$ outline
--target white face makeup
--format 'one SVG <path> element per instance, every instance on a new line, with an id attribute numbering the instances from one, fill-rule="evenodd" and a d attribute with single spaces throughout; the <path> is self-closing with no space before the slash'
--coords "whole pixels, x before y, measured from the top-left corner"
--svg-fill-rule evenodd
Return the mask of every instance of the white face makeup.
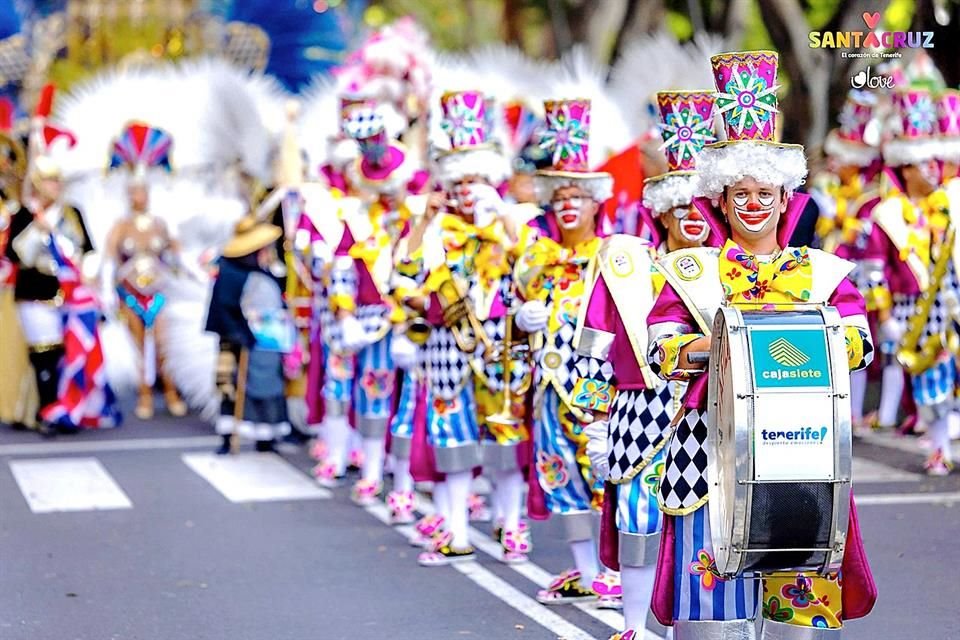
<path id="1" fill-rule="evenodd" d="M 678 207 L 672 210 L 672 214 L 678 221 L 678 230 L 681 237 L 688 242 L 699 243 L 705 240 L 709 232 L 709 228 L 702 216 L 699 212 L 687 207 Z"/>
<path id="2" fill-rule="evenodd" d="M 742 191 L 735 191 L 730 199 L 734 214 L 746 230 L 753 233 L 757 233 L 764 229 L 774 216 L 775 207 L 778 203 L 777 194 L 772 190 L 760 189 L 752 194 Z"/>
<path id="3" fill-rule="evenodd" d="M 575 196 L 564 198 L 556 198 L 552 201 L 551 206 L 554 212 L 559 226 L 564 229 L 574 229 L 579 226 L 582 218 L 582 209 L 584 201 L 582 197 Z"/>

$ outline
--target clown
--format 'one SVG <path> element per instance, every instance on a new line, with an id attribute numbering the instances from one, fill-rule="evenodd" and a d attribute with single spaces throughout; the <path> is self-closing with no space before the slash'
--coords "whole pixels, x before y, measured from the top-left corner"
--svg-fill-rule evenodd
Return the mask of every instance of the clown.
<path id="1" fill-rule="evenodd" d="M 552 159 L 552 168 L 538 171 L 534 177 L 536 194 L 546 210 L 547 235 L 538 239 L 517 264 L 516 277 L 519 293 L 526 300 L 517 314 L 517 325 L 526 332 L 542 334 L 542 344 L 535 354 L 536 361 L 534 411 L 535 472 L 533 492 L 543 493 L 545 512 L 557 515 L 563 524 L 576 568 L 563 573 L 536 596 L 541 603 L 553 605 L 595 598 L 599 592 L 614 600 L 619 587 L 615 574 L 605 575 L 600 572 L 593 532 L 594 517 L 603 500 L 603 478 L 596 476 L 585 454 L 587 439 L 583 428 L 609 407 L 610 386 L 586 379 L 598 376 L 603 369 L 608 378 L 610 365 L 599 359 L 576 355 L 574 341 L 580 309 L 596 271 L 596 260 L 601 241 L 597 234 L 598 216 L 601 205 L 611 196 L 612 176 L 588 170 L 588 141 L 591 105 L 589 100 L 549 100 L 545 102 L 547 127 L 544 147 Z M 573 128 L 581 134 L 575 142 L 562 143 L 563 135 Z"/>
<path id="2" fill-rule="evenodd" d="M 851 370 L 865 367 L 872 355 L 863 298 L 846 277 L 854 265 L 832 255 L 805 247 L 793 248 L 786 246 L 806 199 L 792 194 L 805 177 L 807 167 L 801 146 L 773 143 L 777 55 L 769 51 L 720 54 L 711 59 L 718 91 L 717 104 L 725 122 L 728 142 L 707 144 L 698 160 L 698 191 L 706 198 L 695 201 L 724 243 L 723 247 L 674 251 L 658 264 L 667 281 L 648 317 L 650 366 L 664 379 L 688 381 L 681 415 L 668 446 L 658 493 L 661 509 L 669 515 L 661 548 L 654 612 L 661 623 L 674 625 L 675 638 L 753 638 L 759 597 L 763 596 L 762 638 L 810 638 L 811 627 L 827 627 L 816 632 L 836 636 L 844 620 L 866 614 L 872 594 L 858 600 L 862 586 L 873 582 L 845 566 L 843 597 L 837 574 L 825 578 L 797 573 L 763 577 L 762 581 L 739 579 L 719 580 L 712 568 L 712 548 L 707 497 L 706 372 L 690 362 L 689 353 L 709 351 L 711 319 L 721 305 L 765 306 L 816 303 L 834 305 L 842 318 Z M 811 592 L 811 603 L 788 619 L 770 614 L 783 604 L 781 593 L 798 586 Z M 855 510 L 851 509 L 851 533 L 847 541 L 847 554 L 862 551 L 855 524 Z M 718 202 L 719 212 L 713 209 L 708 198 Z M 863 557 L 858 567 L 867 567 Z"/>
<path id="3" fill-rule="evenodd" d="M 939 150 L 942 142 L 936 138 L 937 120 L 932 95 L 925 89 L 908 89 L 895 94 L 895 106 L 902 122 L 901 133 L 884 145 L 886 187 L 881 198 L 871 208 L 873 227 L 864 256 L 865 275 L 870 288 L 867 296 L 877 308 L 884 356 L 890 360 L 885 365 L 884 382 L 886 386 L 889 369 L 899 374 L 902 388 L 901 364 L 911 376 L 914 400 L 918 406 L 919 417 L 929 429 L 934 450 L 924 465 L 929 474 L 944 475 L 952 468 L 949 441 L 949 419 L 954 410 L 957 374 L 954 356 L 957 349 L 950 341 L 958 315 L 957 297 L 960 292 L 955 261 L 943 252 L 957 252 L 957 244 L 945 245 L 955 224 L 950 199 L 940 185 Z"/>
<path id="4" fill-rule="evenodd" d="M 411 215 L 408 196 L 422 187 L 425 176 L 417 170 L 413 158 L 401 144 L 390 140 L 380 110 L 371 100 L 350 107 L 345 123 L 346 132 L 357 141 L 360 153 L 352 168 L 355 186 L 367 196 L 361 206 L 342 209 L 343 224 L 340 238 L 325 238 L 331 246 L 335 246 L 327 290 L 329 316 L 322 330 L 329 350 L 326 355 L 324 391 L 325 427 L 329 456 L 318 468 L 318 481 L 333 482 L 343 474 L 349 431 L 348 416 L 352 414 L 357 431 L 362 438 L 363 458 L 361 477 L 353 486 L 352 499 L 360 506 L 372 504 L 382 492 L 386 436 L 395 393 L 394 329 L 405 317 L 391 294 L 395 250 L 400 239 L 406 232 Z"/>
<path id="5" fill-rule="evenodd" d="M 431 548 L 419 557 L 420 565 L 433 566 L 472 558 L 476 555 L 467 538 L 468 501 L 472 471 L 483 464 L 493 477 L 496 501 L 503 514 L 501 539 L 504 562 L 524 561 L 531 545 L 520 519 L 523 483 L 520 448 L 530 439 L 523 421 L 523 401 L 518 392 L 528 382 L 529 372 L 522 362 L 512 361 L 509 368 L 514 401 L 502 416 L 505 371 L 497 351 L 514 350 L 505 340 L 512 285 L 512 260 L 517 250 L 525 244 L 528 227 L 517 228 L 494 187 L 509 177 L 509 163 L 487 139 L 484 99 L 478 91 L 444 93 L 441 99 L 442 125 L 451 145 L 437 157 L 437 177 L 445 192 L 431 196 L 425 221 L 409 236 L 409 254 L 400 269 L 428 274 L 423 287 L 429 298 L 405 300 L 407 305 L 418 310 L 432 327 L 424 353 L 428 397 L 428 436 L 435 453 L 437 469 L 447 478 L 436 491 L 437 509 L 445 518 L 445 529 L 436 535 Z"/>
<path id="6" fill-rule="evenodd" d="M 134 123 L 127 126 L 113 145 L 110 161 L 111 169 L 123 167 L 131 173 L 127 187 L 130 204 L 130 215 L 116 222 L 108 232 L 101 267 L 101 277 L 108 309 L 119 311 L 139 348 L 141 364 L 139 397 L 135 410 L 136 416 L 142 420 L 152 418 L 154 411 L 153 387 L 158 376 L 162 382 L 168 410 L 175 417 L 185 416 L 187 408 L 169 377 L 162 370 L 162 346 L 157 350 L 157 339 L 165 340 L 162 310 L 166 300 L 166 288 L 170 286 L 173 273 L 180 268 L 179 247 L 163 220 L 149 212 L 149 196 L 148 169 L 155 166 L 170 172 L 170 152 L 173 139 L 165 132 L 142 123 Z"/>
<path id="7" fill-rule="evenodd" d="M 610 420 L 587 428 L 591 442 L 587 450 L 595 467 L 606 475 L 608 496 L 604 504 L 604 521 L 616 523 L 617 536 L 613 544 L 607 538 L 601 539 L 601 557 L 608 566 L 620 567 L 625 630 L 614 636 L 617 640 L 643 633 L 652 595 L 657 545 L 659 541 L 662 517 L 656 503 L 656 492 L 662 470 L 669 422 L 676 410 L 684 386 L 657 381 L 645 364 L 645 330 L 637 326 L 634 334 L 634 317 L 642 317 L 663 285 L 663 278 L 642 269 L 627 275 L 619 265 L 616 236 L 609 243 L 606 264 L 601 263 L 601 277 L 593 291 L 581 336 L 581 352 L 593 345 L 606 343 L 612 357 L 614 379 L 619 391 Z M 697 188 L 695 168 L 696 158 L 706 143 L 715 140 L 712 127 L 715 96 L 705 91 L 671 91 L 656 94 L 668 172 L 646 179 L 641 216 L 656 220 L 651 229 L 666 233 L 657 253 L 666 260 L 672 252 L 701 246 L 711 231 L 704 217 L 691 204 Z M 615 353 L 633 353 L 635 357 L 618 357 Z M 639 291 L 651 296 L 645 304 Z"/>

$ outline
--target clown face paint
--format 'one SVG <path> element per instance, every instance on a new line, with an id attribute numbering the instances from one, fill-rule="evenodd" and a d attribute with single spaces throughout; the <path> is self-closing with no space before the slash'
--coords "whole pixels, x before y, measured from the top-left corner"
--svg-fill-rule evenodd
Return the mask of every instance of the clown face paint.
<path id="1" fill-rule="evenodd" d="M 786 204 L 781 187 L 759 182 L 748 176 L 727 189 L 722 200 L 722 208 L 730 223 L 732 232 L 747 236 L 762 237 L 775 232 L 781 215 L 786 208 Z"/>
<path id="2" fill-rule="evenodd" d="M 692 243 L 702 243 L 706 238 L 709 232 L 709 228 L 706 222 L 698 210 L 691 206 L 689 207 L 678 207 L 673 209 L 671 213 L 678 221 L 677 228 L 679 235 L 686 241 Z"/>
<path id="3" fill-rule="evenodd" d="M 551 201 L 551 208 L 554 213 L 558 226 L 563 230 L 569 231 L 593 224 L 596 213 L 596 203 L 578 187 L 574 186 L 557 188 Z"/>

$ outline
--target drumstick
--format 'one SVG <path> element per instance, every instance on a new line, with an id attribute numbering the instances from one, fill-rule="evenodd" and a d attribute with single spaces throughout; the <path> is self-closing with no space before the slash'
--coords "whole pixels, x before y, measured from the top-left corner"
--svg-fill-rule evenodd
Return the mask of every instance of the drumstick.
<path id="1" fill-rule="evenodd" d="M 708 363 L 710 356 L 710 352 L 692 352 L 687 354 L 687 358 L 690 363 Z"/>

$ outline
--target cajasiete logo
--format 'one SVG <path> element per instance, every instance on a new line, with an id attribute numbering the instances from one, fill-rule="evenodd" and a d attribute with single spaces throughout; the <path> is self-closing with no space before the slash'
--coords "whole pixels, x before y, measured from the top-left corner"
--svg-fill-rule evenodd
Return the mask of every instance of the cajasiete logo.
<path id="1" fill-rule="evenodd" d="M 891 89 L 895 86 L 893 77 L 875 73 L 869 65 L 866 69 L 860 71 L 851 77 L 851 86 L 856 89 Z"/>
<path id="2" fill-rule="evenodd" d="M 876 31 L 881 18 L 880 12 L 863 12 L 862 17 L 867 27 L 867 31 L 813 31 L 809 33 L 809 48 L 875 50 L 879 49 L 894 50 L 909 48 L 934 48 L 932 31 Z M 899 52 L 853 51 L 841 53 L 842 57 L 900 57 Z"/>
<path id="3" fill-rule="evenodd" d="M 778 338 L 770 344 L 768 349 L 772 358 L 781 365 L 794 367 L 804 365 L 810 360 L 805 354 L 788 341 L 783 338 Z"/>

